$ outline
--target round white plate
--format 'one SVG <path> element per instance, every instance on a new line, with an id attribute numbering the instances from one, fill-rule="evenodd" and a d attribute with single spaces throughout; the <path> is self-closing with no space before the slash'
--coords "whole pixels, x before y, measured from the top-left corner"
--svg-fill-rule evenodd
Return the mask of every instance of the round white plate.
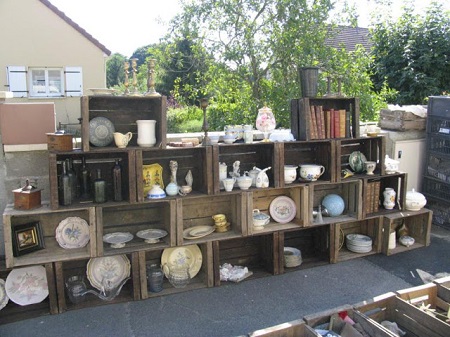
<path id="1" fill-rule="evenodd" d="M 202 254 L 200 249 L 198 245 L 187 245 L 189 246 L 176 247 L 164 249 L 161 259 L 161 265 L 164 266 L 165 264 L 179 266 L 189 265 L 189 273 L 192 279 L 197 275 L 201 268 L 202 264 Z"/>
<path id="2" fill-rule="evenodd" d="M 357 246 L 361 246 L 365 247 L 373 245 L 372 244 L 372 239 L 368 236 L 360 234 L 348 234 L 346 237 L 346 242 L 352 245 Z"/>
<path id="3" fill-rule="evenodd" d="M 109 95 L 107 96 L 113 95 L 116 91 L 115 89 L 101 88 L 90 88 L 89 90 L 95 95 Z"/>
<path id="4" fill-rule="evenodd" d="M 108 119 L 104 117 L 96 117 L 91 119 L 89 123 L 89 140 L 91 144 L 95 146 L 102 147 L 107 146 L 111 144 L 114 138 L 115 127 L 112 122 Z"/>
<path id="5" fill-rule="evenodd" d="M 0 279 L 0 310 L 4 308 L 7 304 L 9 300 L 9 298 L 6 292 L 5 287 L 5 281 L 2 279 Z"/>
<path id="6" fill-rule="evenodd" d="M 56 233 L 55 237 L 58 243 L 62 248 L 69 249 L 80 248 L 86 246 L 90 239 L 89 232 L 89 226 L 87 222 L 83 219 L 79 217 L 68 217 L 60 222 L 56 229 Z"/>
<path id="7" fill-rule="evenodd" d="M 148 229 L 144 230 L 141 230 L 137 232 L 136 236 L 140 238 L 145 240 L 146 243 L 156 243 L 160 241 L 160 239 L 168 235 L 168 232 L 164 230 L 160 229 Z"/>
<path id="8" fill-rule="evenodd" d="M 185 229 L 183 232 L 183 238 L 188 239 L 195 239 L 203 237 L 208 235 L 214 232 L 216 227 L 212 226 L 195 226 Z"/>
<path id="9" fill-rule="evenodd" d="M 132 240 L 134 236 L 131 233 L 127 232 L 115 232 L 113 233 L 109 233 L 104 235 L 103 237 L 103 241 L 110 244 L 112 248 L 120 248 L 124 247 L 126 242 L 128 242 Z"/>
<path id="10" fill-rule="evenodd" d="M 13 269 L 9 274 L 6 280 L 5 285 L 6 293 L 10 300 L 19 305 L 24 306 L 41 302 L 49 295 L 46 271 L 43 266 L 32 266 L 23 268 Z"/>
<path id="11" fill-rule="evenodd" d="M 276 222 L 284 224 L 289 222 L 295 218 L 296 214 L 296 206 L 294 201 L 288 197 L 284 196 L 279 196 L 274 199 L 270 204 L 269 211 L 271 216 Z"/>
<path id="12" fill-rule="evenodd" d="M 119 286 L 122 281 L 130 276 L 130 262 L 126 255 L 114 255 L 116 256 L 111 256 L 95 258 L 91 258 L 87 265 L 87 277 L 91 285 L 95 288 L 101 291 L 104 289 L 113 289 Z"/>

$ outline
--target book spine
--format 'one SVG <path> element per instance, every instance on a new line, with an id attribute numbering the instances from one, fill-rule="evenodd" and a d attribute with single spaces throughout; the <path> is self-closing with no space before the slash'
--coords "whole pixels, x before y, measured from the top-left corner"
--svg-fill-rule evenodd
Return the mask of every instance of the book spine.
<path id="1" fill-rule="evenodd" d="M 326 110 L 324 113 L 325 117 L 326 137 L 328 139 L 333 137 L 331 137 L 331 133 L 330 118 L 331 112 L 330 110 Z"/>
<path id="2" fill-rule="evenodd" d="M 322 139 L 326 139 L 326 133 L 325 118 L 324 113 L 323 106 L 319 106 L 319 111 L 320 119 L 322 134 Z"/>
<path id="3" fill-rule="evenodd" d="M 346 110 L 341 109 L 340 111 L 339 109 L 339 113 L 340 131 L 340 137 L 344 138 L 345 136 L 346 138 Z"/>
<path id="4" fill-rule="evenodd" d="M 345 135 L 346 138 L 351 138 L 351 120 L 350 118 L 351 114 L 349 110 L 346 110 L 346 114 Z"/>
<path id="5" fill-rule="evenodd" d="M 310 138 L 313 139 L 317 139 L 317 126 L 316 119 L 315 108 L 312 104 L 310 107 L 311 122 L 310 129 Z"/>
<path id="6" fill-rule="evenodd" d="M 364 202 L 365 206 L 365 210 L 366 214 L 368 214 L 372 213 L 372 202 L 371 197 L 373 185 L 372 183 L 367 182 L 367 189 L 366 187 Z"/>
<path id="7" fill-rule="evenodd" d="M 340 125 L 339 116 L 339 112 L 338 110 L 334 110 L 334 138 L 340 138 Z"/>
<path id="8" fill-rule="evenodd" d="M 317 125 L 317 139 L 322 139 L 322 132 L 323 134 L 321 119 L 320 112 L 320 108 L 319 106 L 315 106 L 316 123 Z"/>
<path id="9" fill-rule="evenodd" d="M 380 201 L 379 202 L 380 196 L 380 191 L 381 183 L 380 181 L 376 181 L 374 187 L 374 196 L 373 207 L 374 211 L 372 212 L 378 212 Z"/>
<path id="10" fill-rule="evenodd" d="M 330 112 L 330 136 L 331 138 L 335 138 L 334 125 L 334 117 L 335 113 L 334 109 L 331 109 Z"/>

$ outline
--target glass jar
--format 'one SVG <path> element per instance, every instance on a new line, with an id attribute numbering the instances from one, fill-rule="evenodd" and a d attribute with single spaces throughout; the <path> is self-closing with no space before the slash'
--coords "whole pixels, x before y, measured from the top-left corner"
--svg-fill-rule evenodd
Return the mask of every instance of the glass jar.
<path id="1" fill-rule="evenodd" d="M 147 267 L 147 287 L 149 291 L 157 293 L 163 290 L 163 282 L 164 274 L 160 266 L 156 264 L 148 264 Z"/>

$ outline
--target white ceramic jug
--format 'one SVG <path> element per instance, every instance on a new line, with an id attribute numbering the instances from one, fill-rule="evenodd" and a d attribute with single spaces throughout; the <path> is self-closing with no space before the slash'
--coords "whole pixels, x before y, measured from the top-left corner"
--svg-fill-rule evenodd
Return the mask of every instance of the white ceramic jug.
<path id="1" fill-rule="evenodd" d="M 154 120 L 137 120 L 136 123 L 137 123 L 138 135 L 137 144 L 142 147 L 152 147 L 156 144 L 156 140 L 155 131 L 156 121 Z"/>

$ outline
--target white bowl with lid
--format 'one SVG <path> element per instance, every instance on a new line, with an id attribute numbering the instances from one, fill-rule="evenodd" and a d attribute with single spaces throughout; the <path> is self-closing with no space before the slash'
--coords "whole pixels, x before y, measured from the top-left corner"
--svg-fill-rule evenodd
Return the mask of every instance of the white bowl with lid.
<path id="1" fill-rule="evenodd" d="M 422 193 L 416 192 L 415 189 L 410 190 L 412 191 L 407 191 L 406 195 L 405 204 L 407 210 L 413 211 L 417 211 L 424 207 L 426 205 L 427 201 L 425 197 Z"/>

